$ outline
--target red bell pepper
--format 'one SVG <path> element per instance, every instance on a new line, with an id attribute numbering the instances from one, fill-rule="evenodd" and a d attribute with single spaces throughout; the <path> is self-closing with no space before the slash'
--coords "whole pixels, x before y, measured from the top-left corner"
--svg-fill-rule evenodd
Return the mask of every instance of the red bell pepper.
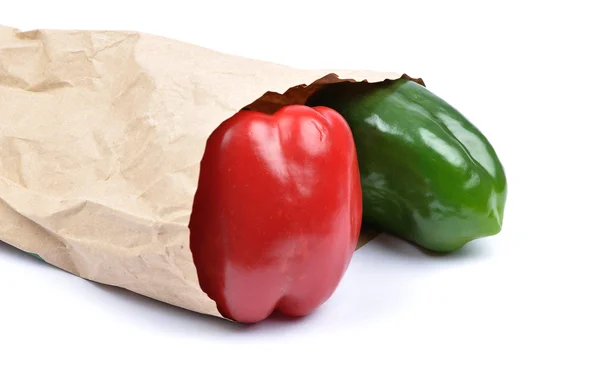
<path id="1" fill-rule="evenodd" d="M 195 197 L 190 224 L 190 244 L 201 288 L 213 300 L 224 317 L 243 323 L 260 322 L 276 311 L 292 316 L 304 316 L 318 308 L 334 293 L 346 270 L 357 245 L 362 219 L 362 196 L 356 151 L 349 125 L 338 113 L 327 107 L 285 106 L 273 115 L 250 111 L 241 111 L 221 124 L 208 139 L 201 165 L 198 190 Z"/>

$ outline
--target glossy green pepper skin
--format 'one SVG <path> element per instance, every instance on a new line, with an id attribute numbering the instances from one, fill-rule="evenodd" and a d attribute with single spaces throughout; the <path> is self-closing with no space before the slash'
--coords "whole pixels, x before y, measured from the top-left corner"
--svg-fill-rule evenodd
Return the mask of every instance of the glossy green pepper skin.
<path id="1" fill-rule="evenodd" d="M 398 80 L 370 84 L 366 83 L 343 82 L 325 86 L 310 97 L 306 104 L 312 106 L 322 105 L 330 107 L 342 114 L 351 127 L 357 149 L 363 192 L 363 223 L 384 232 L 400 237 L 433 252 L 451 252 L 459 249 L 472 240 L 497 234 L 501 231 L 507 194 L 507 181 L 503 167 L 494 149 L 484 135 L 458 111 L 417 82 L 403 78 Z"/>

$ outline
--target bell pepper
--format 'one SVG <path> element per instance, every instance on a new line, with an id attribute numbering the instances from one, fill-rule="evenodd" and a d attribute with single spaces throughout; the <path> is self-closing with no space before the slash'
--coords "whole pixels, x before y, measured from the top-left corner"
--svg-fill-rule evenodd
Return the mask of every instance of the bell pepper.
<path id="1" fill-rule="evenodd" d="M 362 195 L 356 149 L 350 129 L 344 118 L 330 108 L 293 105 L 282 108 L 273 114 L 243 110 L 222 123 L 209 137 L 201 163 L 199 180 L 190 221 L 190 245 L 201 289 L 215 302 L 220 313 L 226 318 L 243 323 L 254 323 L 264 320 L 275 311 L 294 317 L 308 315 L 331 297 L 343 277 L 358 243 L 362 220 Z"/>
<path id="2" fill-rule="evenodd" d="M 331 107 L 341 114 L 349 124 L 356 144 L 363 192 L 363 224 L 408 241 L 433 252 L 445 253 L 456 251 L 472 240 L 497 234 L 501 231 L 507 194 L 507 182 L 502 164 L 488 139 L 461 113 L 422 85 L 412 80 L 402 78 L 378 83 L 346 82 L 325 86 L 310 97 L 305 104 L 310 106 L 317 105 Z"/>

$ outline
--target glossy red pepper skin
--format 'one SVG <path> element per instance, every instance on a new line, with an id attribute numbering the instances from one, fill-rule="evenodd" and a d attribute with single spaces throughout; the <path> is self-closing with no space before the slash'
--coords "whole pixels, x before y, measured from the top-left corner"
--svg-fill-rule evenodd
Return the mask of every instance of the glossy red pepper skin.
<path id="1" fill-rule="evenodd" d="M 362 195 L 356 149 L 349 126 L 341 115 L 328 107 L 286 106 L 272 115 L 249 111 L 241 111 L 218 127 L 207 141 L 190 223 L 191 248 L 201 288 L 213 300 L 224 317 L 243 323 L 255 323 L 267 318 L 276 310 L 289 316 L 303 316 L 312 312 L 330 298 L 343 278 L 358 242 L 362 219 Z"/>

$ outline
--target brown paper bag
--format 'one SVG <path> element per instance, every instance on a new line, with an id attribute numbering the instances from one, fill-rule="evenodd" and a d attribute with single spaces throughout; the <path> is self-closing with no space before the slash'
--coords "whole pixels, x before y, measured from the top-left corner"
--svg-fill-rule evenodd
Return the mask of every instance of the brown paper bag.
<path id="1" fill-rule="evenodd" d="M 285 104 L 300 103 L 321 85 L 346 79 L 372 82 L 409 76 L 376 72 L 299 70 L 280 65 L 224 54 L 179 41 L 137 32 L 36 30 L 25 32 L 0 26 L 0 240 L 27 252 L 36 254 L 49 263 L 85 279 L 126 289 L 151 298 L 204 314 L 220 316 L 215 304 L 200 288 L 188 243 L 188 224 L 206 139 L 218 125 L 244 107 L 270 112 Z M 373 232 L 363 234 L 359 247 L 374 236 Z"/>

